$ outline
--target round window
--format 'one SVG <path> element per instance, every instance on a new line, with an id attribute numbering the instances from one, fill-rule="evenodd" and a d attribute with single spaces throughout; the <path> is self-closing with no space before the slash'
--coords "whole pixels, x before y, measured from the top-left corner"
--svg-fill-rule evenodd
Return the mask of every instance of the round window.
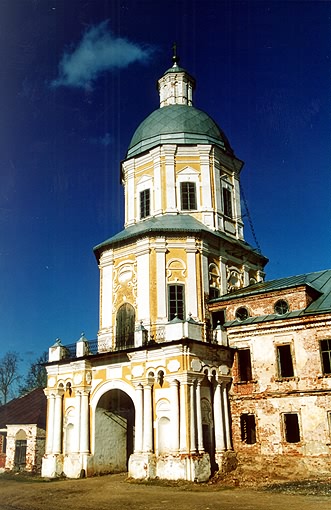
<path id="1" fill-rule="evenodd" d="M 288 303 L 284 300 L 279 300 L 275 303 L 274 308 L 274 312 L 279 315 L 281 315 L 285 314 L 289 311 L 289 307 Z"/>
<path id="2" fill-rule="evenodd" d="M 249 316 L 249 312 L 248 312 L 247 308 L 243 307 L 241 307 L 237 309 L 235 315 L 237 320 L 242 321 L 246 320 Z"/>

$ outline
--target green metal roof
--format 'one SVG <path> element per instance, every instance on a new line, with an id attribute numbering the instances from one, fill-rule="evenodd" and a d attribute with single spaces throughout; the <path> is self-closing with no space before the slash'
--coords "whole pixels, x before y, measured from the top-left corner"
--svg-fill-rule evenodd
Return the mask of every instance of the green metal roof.
<path id="1" fill-rule="evenodd" d="M 222 232 L 210 229 L 195 218 L 188 214 L 165 214 L 164 215 L 150 218 L 133 225 L 129 226 L 123 230 L 94 248 L 96 254 L 105 248 L 108 248 L 122 242 L 145 235 L 161 233 L 181 232 L 186 235 L 190 233 L 203 233 L 213 235 L 230 242 L 234 245 L 255 253 L 266 263 L 269 260 L 260 254 L 246 242 L 228 236 Z"/>
<path id="2" fill-rule="evenodd" d="M 210 301 L 211 303 L 228 301 L 234 299 L 240 301 L 244 307 L 244 299 L 250 296 L 285 290 L 305 285 L 314 290 L 316 295 L 315 299 L 303 310 L 299 310 L 291 311 L 283 315 L 273 314 L 249 317 L 245 320 L 240 322 L 236 320 L 225 323 L 226 327 L 241 324 L 248 324 L 259 323 L 274 320 L 281 320 L 306 315 L 323 313 L 331 311 L 331 270 L 322 271 L 293 276 L 280 279 L 262 282 L 243 288 Z"/>
<path id="3" fill-rule="evenodd" d="M 203 144 L 214 144 L 233 155 L 233 152 L 226 136 L 210 116 L 204 112 L 192 106 L 184 105 L 170 105 L 158 109 L 151 113 L 137 128 L 131 140 L 127 153 L 127 158 L 135 156 L 162 144 L 182 144 L 186 145 Z"/>

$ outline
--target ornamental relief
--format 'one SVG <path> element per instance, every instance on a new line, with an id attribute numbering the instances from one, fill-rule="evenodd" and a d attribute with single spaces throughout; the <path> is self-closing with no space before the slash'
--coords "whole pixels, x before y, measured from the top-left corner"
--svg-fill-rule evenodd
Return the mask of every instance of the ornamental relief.
<path id="1" fill-rule="evenodd" d="M 122 262 L 113 268 L 113 306 L 115 307 L 118 302 L 126 302 L 134 303 L 136 302 L 137 286 L 136 267 L 136 263 L 129 261 L 125 261 L 127 262 Z"/>
<path id="2" fill-rule="evenodd" d="M 241 288 L 242 288 L 244 283 L 243 274 L 238 268 L 234 266 L 230 267 L 226 266 L 227 282 L 227 286 L 228 292 L 232 292 Z"/>
<path id="3" fill-rule="evenodd" d="M 176 282 L 185 280 L 186 276 L 186 268 L 184 262 L 180 259 L 173 259 L 168 262 L 166 269 L 166 273 L 168 282 Z"/>

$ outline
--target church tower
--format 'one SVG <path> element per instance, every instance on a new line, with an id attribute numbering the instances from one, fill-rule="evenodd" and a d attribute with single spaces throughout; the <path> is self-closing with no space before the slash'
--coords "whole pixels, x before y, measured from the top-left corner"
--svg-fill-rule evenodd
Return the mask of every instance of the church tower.
<path id="1" fill-rule="evenodd" d="M 97 246 L 95 252 L 100 265 L 101 299 L 99 349 L 139 346 L 138 337 L 133 339 L 140 324 L 155 341 L 175 340 L 173 321 L 194 321 L 195 329 L 194 339 L 207 342 L 213 325 L 206 306 L 206 301 L 261 280 L 266 259 L 244 241 L 239 180 L 243 163 L 235 155 L 225 135 L 209 115 L 193 106 L 194 77 L 178 65 L 178 59 L 175 55 L 173 65 L 158 81 L 160 107 L 149 115 L 136 129 L 121 167 L 121 176 L 125 197 L 125 230 Z"/>
<path id="2" fill-rule="evenodd" d="M 158 478 L 206 481 L 213 472 L 229 464 L 233 456 L 228 391 L 231 382 L 232 352 L 228 345 L 221 311 L 212 316 L 208 308 L 208 301 L 263 279 L 263 268 L 268 260 L 244 241 L 239 179 L 243 163 L 236 157 L 226 136 L 211 117 L 193 105 L 194 79 L 180 64 L 175 54 L 173 64 L 158 81 L 160 106 L 140 124 L 133 135 L 120 170 L 125 197 L 125 225 L 122 231 L 95 247 L 94 251 L 100 268 L 100 322 L 96 345 L 82 337 L 74 346 L 63 346 L 59 340 L 49 350 L 47 398 L 48 406 L 46 453 L 43 462 L 43 476 L 56 476 L 63 472 L 69 477 L 127 470 L 133 478 Z"/>

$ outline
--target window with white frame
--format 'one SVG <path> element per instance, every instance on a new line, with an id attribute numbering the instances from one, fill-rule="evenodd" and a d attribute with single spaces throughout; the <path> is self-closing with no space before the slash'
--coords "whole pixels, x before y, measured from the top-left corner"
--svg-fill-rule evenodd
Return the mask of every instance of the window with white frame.
<path id="1" fill-rule="evenodd" d="M 148 188 L 140 192 L 140 219 L 143 219 L 149 216 L 150 216 L 150 189 Z"/>
<path id="2" fill-rule="evenodd" d="M 232 190 L 227 187 L 222 187 L 223 210 L 225 216 L 230 217 L 228 218 L 233 218 L 232 198 Z"/>
<path id="3" fill-rule="evenodd" d="M 180 185 L 181 210 L 196 210 L 197 208 L 196 185 L 194 182 L 185 181 L 187 182 L 181 182 Z"/>
<path id="4" fill-rule="evenodd" d="M 185 288 L 183 284 L 169 284 L 168 287 L 168 316 L 169 322 L 175 318 L 183 320 L 185 311 L 185 299 L 184 292 Z"/>

